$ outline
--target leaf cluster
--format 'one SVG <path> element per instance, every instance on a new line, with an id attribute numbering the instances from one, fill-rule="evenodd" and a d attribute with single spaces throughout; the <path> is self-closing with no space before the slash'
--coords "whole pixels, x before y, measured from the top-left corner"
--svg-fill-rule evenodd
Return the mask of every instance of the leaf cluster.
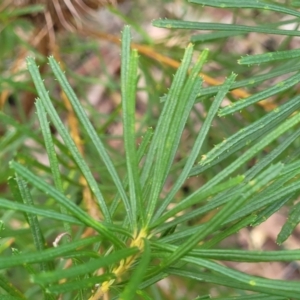
<path id="1" fill-rule="evenodd" d="M 3 273 L 0 278 L 1 292 L 11 299 L 32 299 L 36 297 L 56 300 L 59 294 L 65 299 L 99 299 L 108 292 L 112 299 L 155 299 L 154 284 L 170 275 L 201 283 L 197 299 L 210 299 L 203 291 L 207 285 L 227 287 L 231 298 L 227 297 L 213 299 L 300 299 L 299 282 L 256 277 L 228 267 L 218 261 L 249 262 L 292 262 L 300 259 L 300 250 L 250 251 L 218 248 L 219 243 L 247 226 L 257 226 L 289 202 L 291 208 L 286 222 L 277 237 L 277 243 L 282 244 L 291 234 L 299 222 L 300 205 L 292 203 L 299 195 L 300 160 L 298 147 L 300 114 L 300 96 L 296 94 L 296 85 L 300 79 L 297 69 L 298 49 L 243 57 L 238 62 L 243 65 L 272 63 L 271 71 L 236 82 L 237 74 L 229 72 L 224 83 L 216 87 L 205 87 L 200 73 L 208 58 L 208 50 L 204 49 L 193 64 L 193 56 L 202 38 L 196 35 L 190 39 L 195 43 L 187 46 L 181 63 L 163 100 L 161 112 L 155 126 L 144 129 L 141 144 L 137 143 L 136 97 L 138 77 L 138 52 L 130 48 L 130 28 L 126 25 L 122 34 L 121 73 L 122 116 L 124 153 L 123 168 L 119 168 L 104 137 L 99 134 L 54 57 L 49 57 L 48 62 L 55 78 L 70 102 L 87 143 L 93 148 L 95 169 L 88 164 L 55 107 L 34 59 L 29 57 L 26 62 L 37 93 L 36 110 L 42 136 L 4 114 L 0 115 L 1 121 L 15 130 L 1 138 L 1 150 L 9 151 L 8 145 L 19 135 L 30 137 L 41 147 L 45 147 L 49 161 L 49 167 L 37 162 L 21 153 L 10 164 L 10 176 L 8 183 L 14 200 L 0 197 L 0 207 L 6 211 L 12 210 L 23 214 L 27 225 L 25 230 L 1 229 L 5 238 L 23 234 L 32 238 L 32 245 L 12 252 L 4 248 L 0 263 L 1 270 L 20 270 L 28 288 L 26 292 L 17 288 Z M 193 30 L 216 30 L 220 38 L 252 32 L 282 35 L 289 37 L 298 36 L 299 31 L 278 29 L 279 23 L 251 26 L 246 25 L 192 22 L 177 20 L 155 20 L 154 26 Z M 231 124 L 238 119 L 230 115 L 242 111 L 247 118 L 253 104 L 275 95 L 276 107 L 261 116 L 251 116 L 250 121 L 210 149 L 208 141 L 216 124 Z M 208 1 L 193 0 L 192 3 L 227 9 L 253 9 L 284 14 L 298 18 L 298 10 L 271 2 L 218 0 Z M 229 93 L 236 88 L 255 87 L 266 80 L 292 72 L 291 76 L 280 83 L 237 101 Z M 191 127 L 191 118 L 199 101 L 203 104 L 205 116 L 201 115 L 201 129 L 191 129 L 193 140 L 190 150 L 183 157 L 179 155 L 186 128 Z M 92 217 L 81 204 L 85 199 L 76 200 L 74 189 L 82 188 L 84 179 L 99 212 L 99 218 Z M 181 188 L 194 176 L 197 183 L 192 193 L 181 195 Z M 47 246 L 45 235 L 63 233 L 53 247 Z M 109 181 L 109 194 L 94 170 L 100 171 Z M 59 137 L 51 134 L 49 122 L 57 129 Z M 94 233 L 92 237 L 81 237 L 87 228 Z M 233 102 L 229 105 L 222 106 L 226 96 Z M 249 169 L 251 159 L 257 159 L 256 164 Z M 198 221 L 209 213 L 211 217 L 202 222 Z M 8 214 L 0 225 L 8 223 Z M 288 92 L 285 101 L 278 101 Z"/>

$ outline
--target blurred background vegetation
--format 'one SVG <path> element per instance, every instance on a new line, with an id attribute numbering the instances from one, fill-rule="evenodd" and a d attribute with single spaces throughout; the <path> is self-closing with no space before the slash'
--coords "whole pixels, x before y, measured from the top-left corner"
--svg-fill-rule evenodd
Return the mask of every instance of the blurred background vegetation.
<path id="1" fill-rule="evenodd" d="M 8 162 L 17 155 L 39 175 L 50 182 L 50 170 L 35 112 L 34 102 L 36 97 L 32 83 L 25 66 L 25 58 L 30 55 L 37 59 L 55 105 L 99 183 L 106 199 L 112 202 L 114 187 L 110 178 L 97 161 L 95 151 L 83 132 L 79 131 L 77 121 L 64 95 L 52 80 L 48 82 L 48 68 L 45 57 L 52 55 L 61 63 L 73 88 L 80 99 L 97 131 L 106 145 L 120 174 L 125 171 L 125 161 L 122 141 L 120 81 L 120 32 L 125 24 L 130 24 L 132 28 L 134 48 L 138 48 L 140 57 L 137 103 L 137 131 L 140 139 L 147 128 L 155 125 L 162 106 L 162 102 L 182 57 L 184 49 L 190 41 L 195 43 L 196 57 L 205 47 L 210 49 L 209 59 L 204 69 L 206 92 L 194 107 L 183 136 L 178 157 L 179 163 L 174 165 L 173 176 L 175 177 L 193 143 L 218 84 L 222 83 L 231 72 L 237 73 L 240 86 L 247 86 L 233 91 L 224 102 L 225 105 L 277 83 L 287 78 L 287 72 L 295 72 L 299 67 L 295 61 L 290 61 L 285 64 L 274 63 L 251 67 L 236 62 L 243 55 L 299 48 L 300 38 L 258 33 L 199 31 L 157 29 L 151 23 L 152 19 L 166 18 L 182 20 L 251 25 L 268 23 L 270 19 L 275 20 L 282 28 L 295 30 L 300 25 L 278 13 L 253 9 L 228 11 L 216 8 L 196 6 L 181 0 L 168 1 L 158 0 L 125 0 L 113 5 L 95 5 L 92 0 L 89 9 L 80 7 L 74 12 L 68 7 L 61 6 L 62 15 L 53 14 L 51 5 L 44 5 L 44 1 L 11 1 L 1 0 L 0 5 L 0 107 L 0 194 L 7 199 L 14 199 L 7 180 L 12 174 Z M 241 114 L 233 114 L 225 119 L 217 118 L 204 148 L 204 153 L 239 129 L 251 123 L 299 92 L 297 88 L 293 88 L 248 108 Z M 274 241 L 285 219 L 286 211 L 284 207 L 265 223 L 255 228 L 246 228 L 223 242 L 220 247 L 232 247 L 246 249 L 262 249 L 271 250 L 280 249 Z M 84 181 L 56 133 L 52 127 L 55 143 L 60 152 L 59 160 L 62 166 L 66 194 L 96 218 L 100 218 Z M 213 288 L 208 284 L 190 282 L 172 276 L 152 288 L 156 299 L 192 299 L 200 292 L 218 296 L 231 294 L 230 288 Z M 22 213 L 1 210 L 1 219 L 5 226 L 1 232 L 0 253 L 7 251 L 12 247 L 20 250 L 33 248 L 30 231 Z M 231 267 L 255 275 L 281 279 L 299 279 L 299 265 L 278 263 L 248 264 L 227 263 Z M 212 168 L 201 177 L 191 177 L 177 196 L 189 194 L 240 155 L 243 149 Z M 47 243 L 51 244 L 63 229 L 47 220 L 40 219 Z M 29 283 L 23 280 L 22 268 L 18 268 L 8 274 L 12 284 L 25 291 Z M 299 227 L 284 245 L 288 249 L 299 248 Z M 52 201 L 35 189 L 32 193 L 36 201 L 51 208 Z M 282 158 L 299 149 L 299 139 L 282 154 Z M 210 218 L 210 213 L 192 222 L 201 223 Z M 254 74 L 261 75 L 262 80 L 249 83 Z M 89 232 L 77 231 L 78 236 L 90 236 Z M 243 171 L 255 164 L 257 157 L 250 162 Z M 116 212 L 122 217 L 122 210 Z M 170 187 L 173 181 L 169 178 Z"/>

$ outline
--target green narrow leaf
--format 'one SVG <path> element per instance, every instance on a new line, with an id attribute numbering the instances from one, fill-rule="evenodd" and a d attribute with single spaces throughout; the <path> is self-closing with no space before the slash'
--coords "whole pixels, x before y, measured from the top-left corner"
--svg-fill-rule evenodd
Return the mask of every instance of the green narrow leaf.
<path id="1" fill-rule="evenodd" d="M 232 225 L 230 223 L 229 227 L 219 233 L 218 233 L 209 240 L 204 242 L 201 246 L 202 249 L 209 249 L 223 240 L 228 237 L 234 235 L 242 229 L 252 224 L 252 223 L 255 219 L 257 217 L 253 215 L 249 215 L 242 219 L 238 222 Z"/>
<path id="2" fill-rule="evenodd" d="M 134 271 L 131 277 L 124 290 L 120 296 L 119 300 L 129 300 L 133 298 L 133 295 L 135 295 L 139 285 L 141 283 L 144 276 L 147 271 L 148 266 L 150 261 L 150 255 L 151 255 L 149 242 L 148 239 L 144 239 L 144 248 L 143 253 L 138 265 Z"/>
<path id="3" fill-rule="evenodd" d="M 260 83 L 272 78 L 279 77 L 279 76 L 288 74 L 293 72 L 297 72 L 299 71 L 299 67 L 296 63 L 291 64 L 290 61 L 278 67 L 271 70 L 271 71 L 264 74 L 253 76 L 249 78 L 235 82 L 232 86 L 231 90 L 233 90 L 239 88 L 244 88 L 256 86 Z M 201 97 L 209 95 L 217 94 L 219 86 L 214 86 L 212 87 L 208 87 L 204 88 L 201 92 L 201 95 L 198 95 L 198 97 L 197 102 L 201 101 Z"/>
<path id="4" fill-rule="evenodd" d="M 65 76 L 60 69 L 58 64 L 53 57 L 49 57 L 49 63 L 53 71 L 63 90 L 66 94 L 79 120 L 85 129 L 87 134 L 90 138 L 94 145 L 96 150 L 106 166 L 109 173 L 117 188 L 125 207 L 125 210 L 128 214 L 133 211 L 131 210 L 128 198 L 121 181 L 114 166 L 112 161 L 107 152 L 94 127 L 92 125 L 86 113 L 81 105 L 79 100 L 68 82 Z M 132 222 L 132 216 L 128 219 Z M 102 197 L 102 201 L 106 202 Z"/>
<path id="5" fill-rule="evenodd" d="M 141 144 L 138 149 L 137 153 L 138 157 L 138 162 L 140 162 L 145 154 L 149 143 L 151 139 L 153 134 L 153 130 L 152 128 L 148 128 L 144 136 L 143 137 Z M 120 198 L 119 194 L 117 194 L 114 199 L 110 208 L 111 215 L 113 216 L 115 212 L 120 201 L 119 198 Z M 123 184 L 124 188 L 127 188 L 128 184 L 128 177 L 125 177 L 124 180 Z"/>
<path id="6" fill-rule="evenodd" d="M 60 192 L 63 192 L 61 177 L 60 173 L 59 166 L 55 150 L 48 122 L 47 119 L 46 113 L 40 99 L 37 99 L 36 103 L 35 103 L 40 124 L 41 129 L 43 136 L 47 152 L 52 173 L 55 186 Z"/>
<path id="7" fill-rule="evenodd" d="M 300 220 L 300 203 L 297 203 L 291 210 L 289 213 L 288 218 L 288 219 L 284 225 L 283 226 L 279 234 L 278 234 L 276 242 L 279 244 L 281 244 L 290 236 L 297 225 L 299 224 Z"/>
<path id="8" fill-rule="evenodd" d="M 179 29 L 202 30 L 216 30 L 223 31 L 242 32 L 246 32 L 244 33 L 251 32 L 264 33 L 271 34 L 289 36 L 300 36 L 300 32 L 296 30 L 286 30 L 276 29 L 264 26 L 251 26 L 232 24 L 213 23 L 195 22 L 190 21 L 172 20 L 165 20 L 159 19 L 161 20 L 153 20 L 152 25 L 160 28 L 175 29 Z"/>
<path id="9" fill-rule="evenodd" d="M 201 201 L 205 200 L 212 196 L 217 194 L 225 190 L 229 190 L 231 188 L 236 186 L 241 183 L 244 179 L 244 176 L 238 176 L 230 179 L 225 182 L 215 186 L 214 187 L 203 192 L 200 189 L 196 191 L 186 198 L 181 201 L 174 207 L 168 211 L 159 218 L 152 224 L 151 224 L 150 228 L 155 228 L 170 218 L 176 216 L 176 214 L 192 206 L 193 205 L 201 203 Z M 167 225 L 168 223 L 164 224 Z"/>
<path id="10" fill-rule="evenodd" d="M 30 274 L 36 274 L 37 272 L 33 267 L 25 263 L 25 264 L 22 265 L 29 275 Z M 11 249 L 13 256 L 20 255 L 20 251 L 18 249 L 14 248 Z M 45 290 L 43 286 L 42 288 L 44 290 Z"/>
<path id="11" fill-rule="evenodd" d="M 298 160 L 294 161 L 289 159 L 289 157 L 287 157 L 286 162 L 288 163 L 284 168 L 282 172 L 282 175 L 285 175 L 298 170 L 299 168 L 300 170 L 300 160 Z M 300 156 L 296 156 L 297 158 Z"/>
<path id="12" fill-rule="evenodd" d="M 252 227 L 257 226 L 264 222 L 276 212 L 281 208 L 290 200 L 296 195 L 292 194 L 277 201 L 264 209 L 260 212 L 259 213 L 254 221 L 251 225 Z"/>
<path id="13" fill-rule="evenodd" d="M 16 173 L 24 178 L 34 186 L 38 189 L 44 192 L 48 195 L 52 197 L 59 203 L 65 207 L 71 214 L 82 222 L 87 226 L 93 228 L 101 234 L 115 245 L 123 249 L 124 244 L 114 235 L 112 231 L 107 228 L 106 226 L 90 217 L 89 215 L 80 208 L 73 202 L 47 183 L 43 181 L 37 176 L 32 173 L 27 169 L 21 165 L 16 162 L 10 162 L 10 166 L 14 169 Z"/>
<path id="14" fill-rule="evenodd" d="M 167 177 L 176 153 L 185 124 L 197 96 L 201 88 L 201 79 L 199 76 L 199 72 L 206 59 L 207 51 L 199 58 L 185 84 L 181 90 L 176 85 L 174 92 L 175 93 L 174 98 L 170 98 L 165 105 L 168 107 L 168 102 L 171 103 L 172 108 L 168 111 L 166 115 L 161 114 L 160 119 L 164 117 L 163 126 L 159 135 L 156 157 L 157 159 L 153 168 L 152 182 L 149 196 L 149 200 L 147 208 L 147 220 L 149 224 L 153 214 L 160 194 Z M 185 64 L 185 69 L 182 69 L 181 72 L 186 71 L 181 75 L 185 74 L 191 60 L 193 47 L 187 49 L 182 64 Z M 159 131 L 159 127 L 155 130 Z"/>
<path id="15" fill-rule="evenodd" d="M 256 212 L 261 209 L 277 201 L 294 193 L 299 190 L 299 186 L 294 182 L 290 183 L 290 181 L 294 179 L 300 172 L 299 168 L 291 173 L 284 174 L 285 168 L 283 170 L 280 174 L 279 178 L 268 185 L 265 189 L 260 191 L 259 195 L 255 195 L 251 198 L 247 204 L 242 207 L 239 211 L 235 213 L 230 217 L 229 216 L 228 223 L 233 221 L 238 220 L 249 214 Z"/>
<path id="16" fill-rule="evenodd" d="M 231 279 L 248 285 L 247 290 L 258 290 L 252 288 L 259 288 L 259 290 L 264 293 L 279 296 L 287 296 L 292 293 L 294 299 L 300 299 L 300 287 L 297 281 L 277 280 L 267 279 L 259 277 L 251 276 L 241 272 L 222 266 L 217 263 L 199 258 L 193 258 L 188 256 L 183 258 L 183 261 L 191 263 L 207 269 L 220 274 L 226 277 Z"/>
<path id="17" fill-rule="evenodd" d="M 103 267 L 109 266 L 118 263 L 119 261 L 135 254 L 138 252 L 138 248 L 128 248 L 130 249 L 125 249 L 117 251 L 109 255 L 96 259 L 90 261 L 80 265 L 75 266 L 71 268 L 62 270 L 57 270 L 52 272 L 42 273 L 31 277 L 32 281 L 38 283 L 43 284 L 55 282 L 61 279 L 74 277 L 87 274 L 95 271 Z"/>
<path id="18" fill-rule="evenodd" d="M 150 286 L 151 286 L 157 282 L 158 282 L 163 279 L 168 277 L 170 275 L 166 273 L 159 273 L 158 275 L 154 276 L 149 279 L 147 279 L 141 283 L 140 288 L 140 290 L 142 290 Z"/>
<path id="19" fill-rule="evenodd" d="M 138 63 L 138 54 L 136 50 L 130 51 L 130 28 L 125 25 L 122 36 L 122 41 L 123 39 L 121 58 L 122 56 L 121 75 L 121 82 L 123 121 L 123 131 L 125 150 L 127 171 L 128 177 L 130 198 L 131 206 L 130 210 L 132 223 L 136 227 L 138 217 L 141 217 L 142 227 L 145 223 L 145 218 L 143 206 L 143 200 L 139 176 L 138 161 L 136 148 L 135 127 L 135 116 L 137 75 Z"/>
<path id="20" fill-rule="evenodd" d="M 230 105 L 223 108 L 219 110 L 219 116 L 224 116 L 238 111 L 253 104 L 266 99 L 272 96 L 280 93 L 298 84 L 300 80 L 300 73 L 297 73 L 289 78 L 265 90 L 243 99 L 240 99 Z"/>
<path id="21" fill-rule="evenodd" d="M 142 141 L 140 145 L 139 144 L 138 153 L 138 161 L 140 162 L 143 157 L 146 153 L 147 148 L 152 138 L 153 134 L 153 129 L 152 127 L 148 127 L 146 132 L 142 137 Z"/>
<path id="22" fill-rule="evenodd" d="M 62 294 L 81 289 L 87 289 L 92 290 L 95 286 L 96 284 L 100 284 L 103 282 L 108 281 L 115 278 L 114 274 L 110 273 L 109 273 L 102 275 L 98 276 L 94 276 L 89 278 L 82 279 L 75 281 L 64 283 L 58 285 L 54 285 L 50 286 L 46 289 L 47 292 L 57 294 Z"/>
<path id="23" fill-rule="evenodd" d="M 284 122 L 254 145 L 238 158 L 230 165 L 217 174 L 215 177 L 202 187 L 204 189 L 210 187 L 219 182 L 231 174 L 256 154 L 263 149 L 273 141 L 279 137 L 285 132 L 292 128 L 300 122 L 300 114 L 297 113 L 289 119 Z"/>
<path id="24" fill-rule="evenodd" d="M 287 138 L 282 141 L 278 147 L 277 147 L 268 154 L 261 159 L 257 164 L 245 173 L 246 180 L 250 180 L 258 174 L 262 170 L 273 161 L 297 139 L 300 135 L 300 128 Z"/>
<path id="25" fill-rule="evenodd" d="M 167 96 L 167 99 L 162 111 L 155 130 L 145 161 L 141 177 L 143 189 L 145 184 L 148 180 L 150 176 L 151 171 L 155 162 L 155 158 L 157 151 L 158 146 L 159 147 L 161 142 L 160 139 L 162 134 L 167 130 L 166 125 L 170 123 L 178 101 L 179 95 L 183 86 L 186 76 L 191 59 L 193 49 L 193 45 L 189 45 L 185 51 L 185 54 L 181 65 L 178 69 L 173 80 L 171 87 Z M 147 185 L 152 185 L 151 179 Z"/>
<path id="26" fill-rule="evenodd" d="M 190 41 L 193 43 L 208 42 L 206 41 L 216 40 L 224 38 L 236 36 L 246 34 L 242 32 L 233 32 L 227 31 L 229 32 L 216 32 L 204 34 L 195 35 L 191 36 Z"/>
<path id="27" fill-rule="evenodd" d="M 180 97 L 183 97 L 179 101 L 174 115 L 171 121 L 170 130 L 168 135 L 172 136 L 170 145 L 174 145 L 171 147 L 172 151 L 170 156 L 169 154 L 169 162 L 168 167 L 165 172 L 164 180 L 166 180 L 173 161 L 180 143 L 180 138 L 182 134 L 186 124 L 186 122 L 191 111 L 194 106 L 195 100 L 195 94 L 202 89 L 202 80 L 199 75 L 202 68 L 207 59 L 208 53 L 208 49 L 204 49 L 190 72 L 183 89 L 181 92 Z"/>
<path id="28" fill-rule="evenodd" d="M 295 164 L 285 166 L 281 173 L 281 177 L 258 194 L 257 199 L 252 199 L 243 207 L 237 212 L 232 215 L 223 225 L 238 220 L 267 206 L 285 197 L 290 195 L 299 190 L 300 186 L 296 183 L 288 184 L 290 185 L 284 187 L 282 186 L 292 179 L 298 176 L 300 167 L 299 163 L 293 163 Z M 186 213 L 174 219 L 174 220 L 159 226 L 159 232 L 187 221 L 204 214 L 225 204 L 238 194 L 243 193 L 243 186 L 241 186 L 222 193 L 214 197 L 203 206 Z M 175 233 L 171 236 L 164 238 L 165 242 L 186 237 L 197 231 L 197 227 L 185 230 Z M 193 192 L 201 195 L 206 193 L 200 190 Z"/>
<path id="29" fill-rule="evenodd" d="M 296 261 L 300 259 L 300 250 L 291 250 L 269 251 L 249 251 L 230 249 L 211 249 L 205 250 L 201 249 L 197 249 L 191 251 L 189 255 L 191 256 L 210 259 L 226 261 L 247 262 L 273 262 L 277 261 L 285 262 Z M 177 246 L 168 247 L 174 251 L 177 247 Z M 166 247 L 166 245 L 163 246 Z"/>
<path id="30" fill-rule="evenodd" d="M 205 224 L 200 233 L 199 231 L 194 234 L 183 243 L 178 249 L 162 262 L 161 261 L 160 268 L 155 272 L 162 270 L 176 261 L 182 257 L 196 246 L 201 241 L 208 235 L 212 233 L 225 221 L 235 212 L 242 206 L 251 195 L 259 190 L 266 184 L 277 176 L 281 170 L 283 166 L 281 163 L 276 165 L 272 166 L 265 171 L 261 173 L 258 177 L 249 184 L 245 184 L 245 188 L 243 193 L 237 195 L 230 201 L 215 215 Z"/>
<path id="31" fill-rule="evenodd" d="M 18 184 L 15 178 L 13 177 L 9 177 L 8 180 L 8 184 L 14 200 L 18 202 L 18 204 L 25 206 L 28 210 L 27 212 L 30 212 L 31 207 L 28 207 L 27 205 L 23 204 L 24 203 L 19 189 Z M 7 204 L 9 205 L 11 204 L 15 204 L 15 202 L 7 200 Z M 29 224 L 29 222 L 27 214 L 24 214 L 24 218 L 25 217 L 28 224 Z M 1 206 L 4 208 L 15 210 L 15 208 L 5 207 L 7 206 Z M 32 208 L 36 208 L 34 207 L 32 207 Z"/>
<path id="32" fill-rule="evenodd" d="M 15 299 L 27 299 L 22 293 L 7 280 L 4 276 L 0 275 L 0 287 L 5 291 L 12 297 L 16 297 Z M 13 299 L 15 298 L 11 298 Z M 1 297 L 2 299 L 2 296 Z"/>
<path id="33" fill-rule="evenodd" d="M 18 203 L 13 201 L 0 198 L 0 207 L 2 208 L 29 213 L 35 214 L 36 215 L 45 217 L 51 219 L 69 222 L 73 224 L 83 225 L 84 223 L 77 219 L 69 215 L 65 215 L 48 209 L 43 209 L 35 207 L 29 206 L 25 204 Z"/>
<path id="34" fill-rule="evenodd" d="M 243 184 L 233 189 L 226 190 L 217 195 L 208 201 L 206 201 L 206 204 L 198 208 L 184 214 L 180 216 L 178 216 L 173 220 L 169 222 L 163 224 L 157 228 L 157 231 L 161 231 L 178 225 L 186 222 L 200 216 L 208 212 L 225 204 L 244 191 L 245 187 Z M 192 227 L 176 232 L 170 236 L 163 238 L 164 242 L 168 242 L 184 238 L 197 232 L 202 229 L 204 225 L 202 224 L 197 226 Z M 202 196 L 202 193 L 198 194 Z"/>
<path id="35" fill-rule="evenodd" d="M 231 75 L 220 88 L 220 89 L 207 114 L 204 123 L 203 123 L 195 141 L 193 148 L 184 167 L 175 183 L 174 184 L 171 190 L 166 197 L 161 205 L 154 218 L 154 220 L 160 216 L 172 200 L 175 195 L 188 177 L 191 170 L 197 158 L 211 126 L 213 120 L 216 114 L 223 99 L 229 90 L 234 81 L 236 77 L 235 73 Z M 198 69 L 195 71 L 199 73 Z"/>
<path id="36" fill-rule="evenodd" d="M 17 266 L 20 266 L 24 264 L 30 264 L 43 262 L 48 261 L 61 257 L 66 256 L 74 251 L 76 252 L 76 249 L 82 247 L 99 242 L 102 238 L 99 236 L 91 237 L 75 241 L 71 241 L 70 243 L 62 245 L 58 247 L 54 248 L 49 248 L 40 252 L 36 252 L 22 253 L 16 256 L 12 256 L 8 259 L 7 257 L 0 257 L 0 269 L 6 269 Z"/>
<path id="37" fill-rule="evenodd" d="M 277 188 L 276 184 L 274 184 L 274 188 L 273 193 L 268 193 L 265 195 L 260 195 L 260 197 L 251 203 L 246 204 L 246 205 L 237 212 L 232 215 L 232 216 L 228 218 L 228 222 L 236 221 L 237 220 L 244 217 L 246 215 L 264 207 L 269 204 L 271 204 L 285 197 L 287 197 L 296 192 L 300 190 L 299 184 L 297 182 L 288 185 L 281 188 Z"/>
<path id="38" fill-rule="evenodd" d="M 53 123 L 60 134 L 66 145 L 73 157 L 85 178 L 91 189 L 95 195 L 104 217 L 107 222 L 111 222 L 111 218 L 106 204 L 96 181 L 86 163 L 83 159 L 73 140 L 60 119 L 56 111 L 46 90 L 38 69 L 34 60 L 30 56 L 27 60 L 27 66 L 36 87 L 39 97 L 41 100 Z M 61 72 L 58 66 L 58 72 L 62 73 Z"/>
<path id="39" fill-rule="evenodd" d="M 42 101 L 38 99 L 36 103 L 37 114 L 38 116 L 42 132 L 44 139 L 47 152 L 49 160 L 51 170 L 53 177 L 55 187 L 62 193 L 63 193 L 63 187 L 61 177 L 61 173 L 59 169 L 59 165 L 53 142 L 52 137 L 47 119 L 46 113 L 43 106 L 41 102 Z M 65 221 L 64 222 L 64 227 L 67 233 L 68 232 L 71 236 L 71 228 L 69 224 Z M 61 207 L 61 211 L 63 214 L 67 214 L 67 210 L 62 206 Z"/>
<path id="40" fill-rule="evenodd" d="M 212 283 L 222 286 L 226 286 L 237 289 L 242 290 L 249 290 L 259 292 L 266 294 L 275 294 L 276 297 L 282 296 L 283 297 L 291 297 L 287 300 L 294 299 L 299 299 L 297 293 L 292 290 L 288 291 L 283 291 L 266 288 L 261 286 L 262 285 L 256 286 L 255 283 L 257 282 L 249 280 L 249 282 L 241 282 L 238 277 L 239 275 L 235 274 L 237 277 L 235 278 L 217 274 L 213 273 L 208 273 L 207 270 L 203 271 L 186 271 L 179 269 L 171 268 L 173 269 L 169 269 L 169 273 L 175 275 L 203 282 Z M 268 298 L 261 298 L 266 300 L 270 298 Z M 281 282 L 278 279 L 277 282 Z M 276 285 L 276 282 L 273 284 Z M 242 274 L 244 273 L 239 273 Z"/>
<path id="41" fill-rule="evenodd" d="M 279 60 L 284 60 L 286 59 L 291 60 L 292 58 L 296 58 L 300 57 L 300 50 L 298 49 L 291 49 L 293 50 L 289 50 L 274 52 L 270 52 L 262 54 L 256 55 L 251 55 L 243 57 L 241 57 L 238 61 L 239 64 L 243 65 L 247 65 L 258 64 L 267 63 Z"/>
<path id="42" fill-rule="evenodd" d="M 256 199 L 250 199 L 248 203 L 226 220 L 226 221 L 223 225 L 239 220 L 252 213 L 256 212 L 262 208 L 275 202 L 299 190 L 300 186 L 296 183 L 288 184 L 290 185 L 284 187 L 282 186 L 300 174 L 299 173 L 299 167 L 297 164 L 292 164 L 298 167 L 294 171 L 292 166 L 284 167 L 281 173 L 282 177 L 277 180 L 260 192 Z M 164 224 L 158 228 L 161 231 L 187 221 L 204 214 L 225 204 L 238 195 L 244 193 L 244 187 L 242 184 L 241 186 L 222 193 L 214 197 L 203 206 L 193 210 L 181 216 L 175 218 L 174 220 Z M 173 241 L 179 239 L 185 238 L 190 235 L 195 233 L 203 228 L 203 225 L 193 227 L 176 233 L 163 239 L 166 242 Z M 200 189 L 197 191 L 201 191 L 201 187 Z"/>
<path id="43" fill-rule="evenodd" d="M 198 175 L 205 170 L 215 165 L 240 149 L 252 143 L 257 139 L 269 132 L 284 121 L 287 117 L 300 108 L 300 96 L 296 96 L 286 103 L 254 122 L 250 125 L 245 128 L 243 128 L 216 146 L 210 151 L 205 155 L 204 155 L 199 163 L 199 166 L 195 166 L 190 172 L 190 176 Z"/>
<path id="44" fill-rule="evenodd" d="M 32 234 L 33 238 L 34 244 L 37 250 L 40 251 L 44 250 L 46 245 L 44 237 L 41 229 L 39 223 L 37 216 L 32 214 L 33 213 L 27 213 L 27 217 Z M 29 191 L 25 182 L 17 173 L 16 175 L 16 179 L 20 192 L 20 194 L 24 203 L 25 204 L 30 207 L 34 207 L 34 204 Z M 50 263 L 42 263 L 41 262 L 40 267 L 43 272 L 48 271 L 52 269 L 52 267 Z"/>
<path id="45" fill-rule="evenodd" d="M 147 292 L 142 290 L 138 290 L 137 289 L 136 294 L 141 296 L 142 298 L 142 299 L 146 300 L 150 300 L 154 299 L 150 296 L 149 296 Z"/>
<path id="46" fill-rule="evenodd" d="M 272 11 L 294 16 L 299 18 L 300 17 L 300 13 L 296 10 L 294 10 L 278 4 L 265 1 L 255 0 L 240 1 L 238 0 L 189 0 L 189 2 L 197 4 L 205 5 L 213 7 L 228 8 L 247 8 L 258 9 L 268 11 Z"/>

